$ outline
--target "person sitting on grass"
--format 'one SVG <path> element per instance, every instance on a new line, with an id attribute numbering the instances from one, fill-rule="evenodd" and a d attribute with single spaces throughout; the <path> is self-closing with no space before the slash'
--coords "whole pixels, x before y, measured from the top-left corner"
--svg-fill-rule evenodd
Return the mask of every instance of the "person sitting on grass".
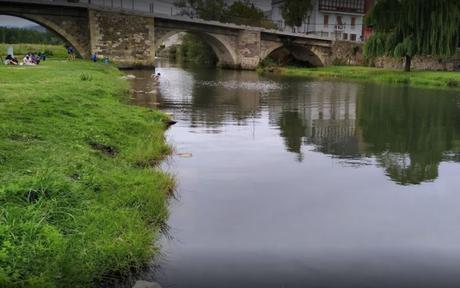
<path id="1" fill-rule="evenodd" d="M 29 55 L 29 54 L 25 56 L 23 60 L 23 64 L 27 66 L 32 66 L 36 65 L 32 60 L 30 56 Z"/>
<path id="2" fill-rule="evenodd" d="M 19 65 L 19 61 L 14 57 L 10 54 L 9 53 L 5 59 L 5 64 L 8 65 Z"/>
<path id="3" fill-rule="evenodd" d="M 40 59 L 34 54 L 36 53 L 29 53 L 29 56 L 33 64 L 38 65 L 40 64 Z"/>

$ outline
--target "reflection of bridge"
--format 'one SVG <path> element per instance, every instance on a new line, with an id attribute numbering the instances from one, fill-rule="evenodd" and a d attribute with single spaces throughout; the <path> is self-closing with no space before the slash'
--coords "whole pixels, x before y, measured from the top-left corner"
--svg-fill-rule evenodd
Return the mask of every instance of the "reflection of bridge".
<path id="1" fill-rule="evenodd" d="M 131 2 L 125 0 L 127 7 L 107 7 L 94 4 L 95 0 L 85 2 L 76 0 L 0 0 L 0 14 L 9 15 L 20 17 L 33 21 L 55 32 L 76 48 L 83 57 L 87 57 L 93 53 L 97 53 L 101 57 L 108 57 L 123 67 L 146 66 L 153 66 L 156 48 L 165 40 L 176 33 L 185 31 L 196 34 L 208 43 L 214 50 L 221 66 L 245 69 L 255 69 L 259 62 L 276 50 L 283 48 L 293 51 L 293 55 L 316 66 L 330 64 L 331 40 L 304 34 L 289 33 L 252 27 L 194 19 L 183 17 L 154 14 L 142 10 L 128 9 Z"/>

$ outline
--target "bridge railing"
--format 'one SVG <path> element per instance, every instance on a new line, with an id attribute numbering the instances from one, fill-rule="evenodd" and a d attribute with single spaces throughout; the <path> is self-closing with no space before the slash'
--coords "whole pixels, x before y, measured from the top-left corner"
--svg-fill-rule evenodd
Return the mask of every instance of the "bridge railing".
<path id="1" fill-rule="evenodd" d="M 41 0 L 41 2 L 48 2 L 58 4 L 66 4 L 82 6 L 95 6 L 103 8 L 119 9 L 126 10 L 131 10 L 146 13 L 169 15 L 172 16 L 179 15 L 179 10 L 174 6 L 173 2 L 166 1 L 150 0 Z"/>

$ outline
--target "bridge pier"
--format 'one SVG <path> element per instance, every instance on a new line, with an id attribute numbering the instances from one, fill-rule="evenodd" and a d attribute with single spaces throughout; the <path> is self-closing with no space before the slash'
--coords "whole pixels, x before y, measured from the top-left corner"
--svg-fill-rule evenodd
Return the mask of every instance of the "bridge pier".
<path id="1" fill-rule="evenodd" d="M 238 63 L 239 68 L 245 70 L 255 70 L 257 67 L 261 59 L 261 33 L 258 31 L 252 31 L 240 30 L 237 41 Z"/>
<path id="2" fill-rule="evenodd" d="M 91 53 L 97 53 L 101 58 L 106 56 L 112 61 L 122 68 L 149 67 L 153 67 L 155 59 L 154 17 L 144 17 L 137 15 L 130 15 L 89 9 L 89 23 L 91 46 Z"/>

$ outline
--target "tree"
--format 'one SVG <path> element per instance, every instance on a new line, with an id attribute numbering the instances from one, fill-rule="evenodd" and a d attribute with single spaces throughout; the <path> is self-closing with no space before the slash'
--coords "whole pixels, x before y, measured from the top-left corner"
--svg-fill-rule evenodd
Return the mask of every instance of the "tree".
<path id="1" fill-rule="evenodd" d="M 177 0 L 174 4 L 177 8 L 181 9 L 179 14 L 193 17 L 197 17 L 206 20 L 212 20 L 221 21 L 224 17 L 224 13 L 226 6 L 223 0 Z"/>
<path id="2" fill-rule="evenodd" d="M 274 24 L 266 18 L 262 10 L 256 7 L 252 3 L 247 0 L 234 1 L 230 6 L 227 6 L 223 0 L 179 0 L 175 2 L 175 6 L 181 9 L 180 15 L 186 15 L 190 17 L 197 17 L 206 20 L 213 20 L 223 22 L 228 22 L 238 24 L 268 28 L 274 28 Z"/>
<path id="3" fill-rule="evenodd" d="M 34 44 L 47 44 L 58 45 L 64 43 L 60 38 L 53 33 L 46 31 L 39 30 L 35 28 L 22 28 L 4 27 L 0 27 L 0 42 L 11 44 L 23 43 Z"/>
<path id="4" fill-rule="evenodd" d="M 308 16 L 308 15 L 312 8 L 312 0 L 285 0 L 282 9 L 282 15 L 287 25 L 293 27 L 300 26 L 304 23 Z"/>
<path id="5" fill-rule="evenodd" d="M 459 42 L 460 30 L 460 1 L 452 0 L 379 0 L 369 15 L 366 20 L 368 25 L 372 26 L 376 32 L 366 43 L 364 49 L 366 58 L 371 59 L 380 56 L 386 55 L 399 58 L 405 57 L 405 70 L 410 72 L 411 62 L 414 55 L 428 55 L 444 57 L 452 56 L 455 52 Z"/>

